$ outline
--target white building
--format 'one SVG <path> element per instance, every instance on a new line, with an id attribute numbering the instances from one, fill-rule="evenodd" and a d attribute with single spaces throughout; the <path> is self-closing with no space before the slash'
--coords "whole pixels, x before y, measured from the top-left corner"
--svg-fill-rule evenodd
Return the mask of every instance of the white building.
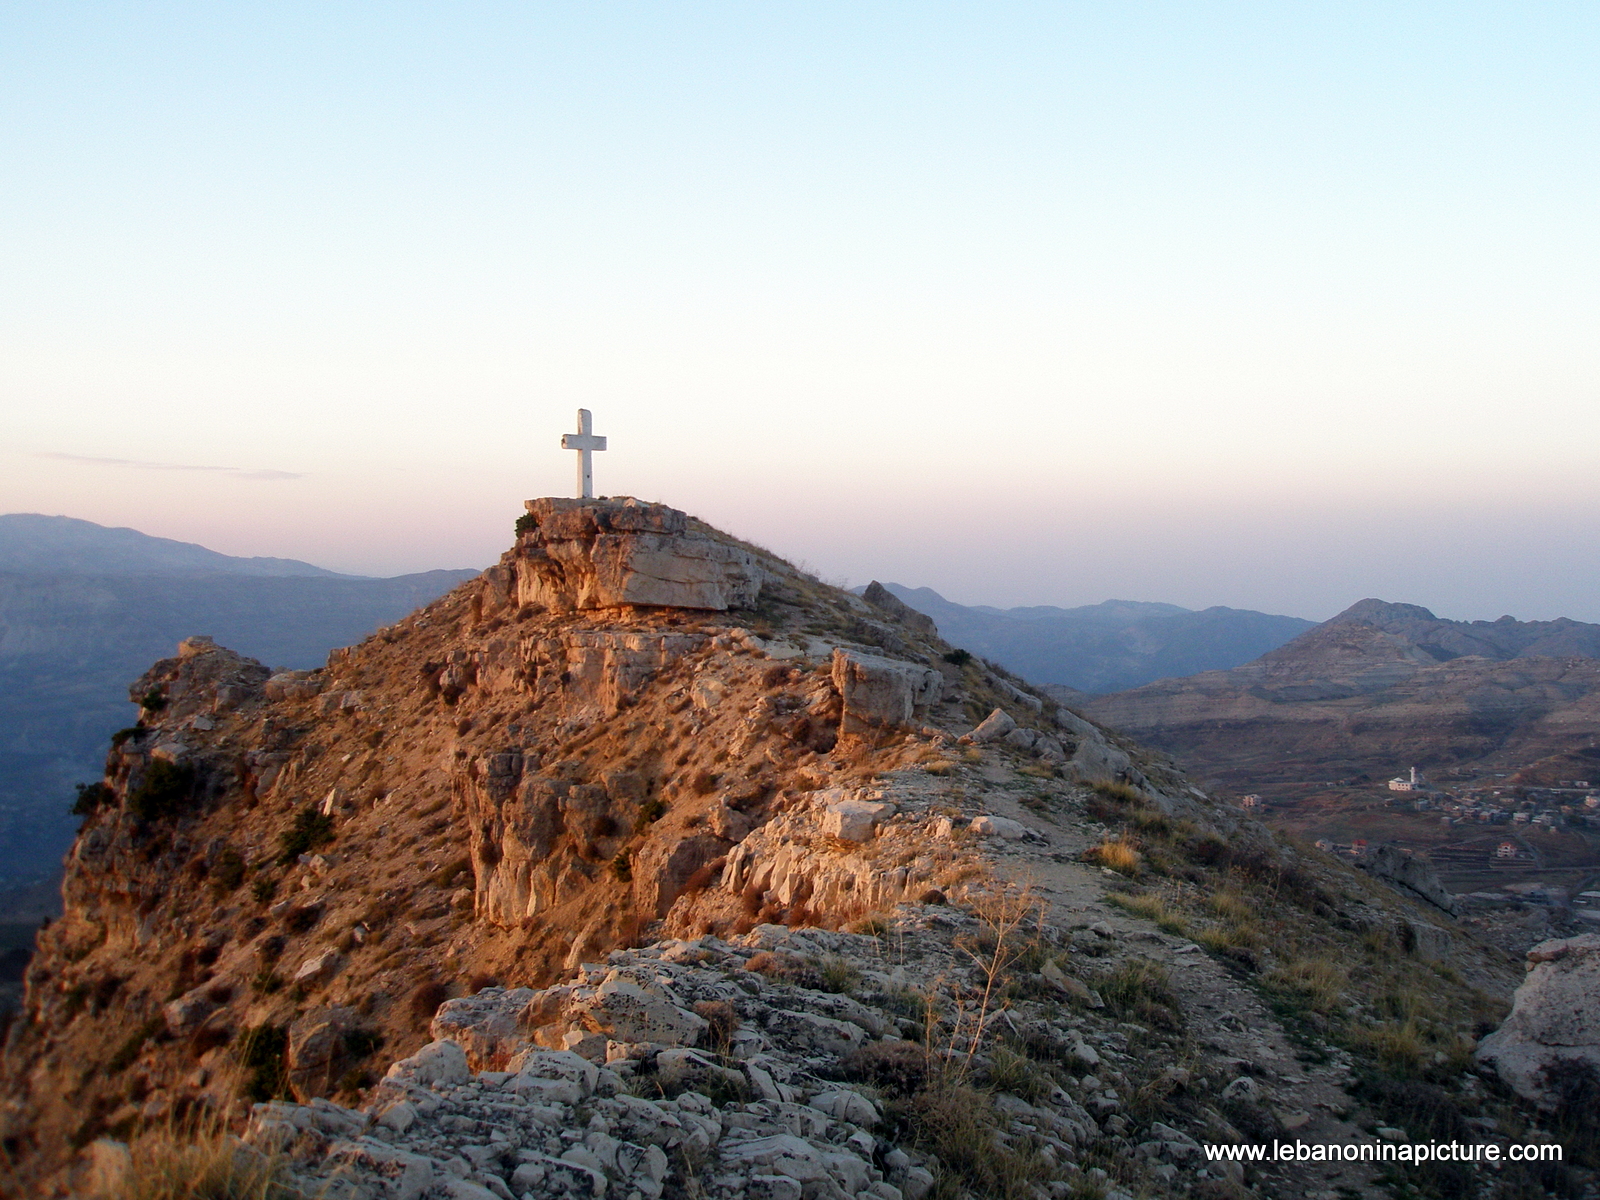
<path id="1" fill-rule="evenodd" d="M 1409 772 L 1409 776 L 1396 777 L 1388 782 L 1388 789 L 1397 792 L 1409 792 L 1425 790 L 1426 782 L 1413 765 Z"/>

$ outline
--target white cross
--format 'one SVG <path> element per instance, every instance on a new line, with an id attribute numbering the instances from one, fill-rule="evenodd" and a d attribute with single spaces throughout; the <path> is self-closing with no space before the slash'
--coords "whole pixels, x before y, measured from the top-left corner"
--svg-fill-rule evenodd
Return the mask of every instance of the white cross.
<path id="1" fill-rule="evenodd" d="M 588 409 L 578 409 L 577 414 L 578 432 L 562 435 L 561 448 L 578 451 L 577 477 L 578 493 L 581 498 L 593 498 L 592 467 L 591 455 L 593 451 L 603 451 L 607 449 L 607 437 L 592 435 L 592 415 Z"/>

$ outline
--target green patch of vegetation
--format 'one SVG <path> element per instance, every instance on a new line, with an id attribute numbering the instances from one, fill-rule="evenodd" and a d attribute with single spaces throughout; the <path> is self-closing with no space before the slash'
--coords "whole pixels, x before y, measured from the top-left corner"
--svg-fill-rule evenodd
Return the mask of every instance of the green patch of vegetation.
<path id="1" fill-rule="evenodd" d="M 626 848 L 618 852 L 611 862 L 610 868 L 614 878 L 621 882 L 630 882 L 632 878 L 632 851 Z"/>
<path id="2" fill-rule="evenodd" d="M 298 861 L 299 856 L 333 840 L 334 828 L 332 818 L 321 812 L 316 805 L 308 805 L 297 812 L 290 828 L 280 834 L 280 852 L 279 860 L 282 865 L 292 865 Z"/>
<path id="3" fill-rule="evenodd" d="M 245 1073 L 241 1086 L 245 1097 L 257 1103 L 286 1096 L 288 1092 L 286 1064 L 288 1037 L 283 1027 L 268 1022 L 245 1030 L 239 1041 L 238 1055 L 241 1067 Z"/>
<path id="4" fill-rule="evenodd" d="M 144 694 L 140 701 L 140 705 L 143 710 L 154 713 L 162 711 L 167 707 L 167 698 L 159 688 L 153 687 Z"/>
<path id="5" fill-rule="evenodd" d="M 642 832 L 652 824 L 661 819 L 669 809 L 666 802 L 659 797 L 652 797 L 641 803 L 634 827 L 635 832 Z"/>
<path id="6" fill-rule="evenodd" d="M 218 890 L 225 893 L 234 891 L 242 884 L 247 872 L 247 862 L 233 847 L 225 847 L 218 856 L 215 864 L 211 871 L 211 877 Z"/>
<path id="7" fill-rule="evenodd" d="M 538 522 L 536 516 L 530 512 L 525 512 L 518 516 L 514 524 L 515 535 L 519 538 L 537 529 Z"/>
<path id="8" fill-rule="evenodd" d="M 119 748 L 131 739 L 141 736 L 149 731 L 146 726 L 140 725 L 120 729 L 111 736 L 111 746 L 115 749 Z"/>
<path id="9" fill-rule="evenodd" d="M 1181 1004 L 1164 967 L 1148 959 L 1134 958 L 1124 961 L 1096 981 L 1096 988 L 1110 1012 L 1122 1020 L 1130 1021 L 1173 1032 L 1181 1031 L 1185 1027 Z"/>
<path id="10" fill-rule="evenodd" d="M 138 785 L 127 797 L 127 811 L 142 821 L 154 821 L 175 816 L 187 809 L 192 801 L 196 779 L 194 768 L 188 764 L 179 764 L 157 758 L 148 764 Z"/>
<path id="11" fill-rule="evenodd" d="M 958 667 L 965 667 L 972 659 L 971 653 L 965 649 L 957 648 L 944 654 L 942 658 L 945 662 Z"/>
<path id="12" fill-rule="evenodd" d="M 115 795 L 111 788 L 103 782 L 75 785 L 76 798 L 71 811 L 75 815 L 87 817 L 114 803 Z"/>

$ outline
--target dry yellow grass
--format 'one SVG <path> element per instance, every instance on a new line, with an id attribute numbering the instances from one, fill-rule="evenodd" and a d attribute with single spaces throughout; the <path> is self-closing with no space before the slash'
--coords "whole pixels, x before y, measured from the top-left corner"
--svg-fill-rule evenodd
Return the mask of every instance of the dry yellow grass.
<path id="1" fill-rule="evenodd" d="M 1090 861 L 1129 877 L 1136 875 L 1142 861 L 1141 856 L 1133 844 L 1119 838 L 1106 840 L 1091 848 L 1087 855 Z"/>

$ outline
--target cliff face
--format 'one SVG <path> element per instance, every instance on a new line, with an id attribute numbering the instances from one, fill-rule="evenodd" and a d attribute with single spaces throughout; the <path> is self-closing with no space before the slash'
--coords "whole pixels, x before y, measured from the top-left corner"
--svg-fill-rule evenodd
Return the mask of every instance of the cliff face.
<path id="1" fill-rule="evenodd" d="M 1240 1140 L 1240 1122 L 1356 1136 L 1341 1119 L 1360 1029 L 1389 1020 L 1374 991 L 1430 969 L 1404 945 L 1456 945 L 1451 979 L 1430 980 L 1437 1019 L 1408 1033 L 1440 1079 L 1459 1071 L 1484 989 L 1508 993 L 1507 964 L 1416 906 L 1323 858 L 1303 859 L 1238 814 L 1215 808 L 1167 765 L 946 646 L 925 624 L 826 586 L 671 509 L 629 501 L 534 501 L 499 565 L 315 670 L 280 673 L 198 638 L 133 684 L 143 722 L 118 737 L 67 866 L 65 915 L 42 933 L 21 1016 L 5 1039 L 0 1132 L 13 1187 L 27 1195 L 115 1181 L 148 1128 L 206 1112 L 288 1158 L 302 1186 L 367 1197 L 622 1195 L 860 1195 L 919 1200 L 933 1182 L 1022 1197 L 1031 1186 L 1159 1188 L 1197 1139 Z M 1289 1036 L 1250 987 L 1297 996 L 1313 955 L 1350 960 L 1350 974 L 1305 1018 L 1329 1045 L 1326 1070 L 1296 1075 Z M 979 1122 L 976 1146 L 1013 1146 L 998 1164 L 962 1152 L 948 1105 Z M 868 1111 L 893 1117 L 874 1143 Z"/>

